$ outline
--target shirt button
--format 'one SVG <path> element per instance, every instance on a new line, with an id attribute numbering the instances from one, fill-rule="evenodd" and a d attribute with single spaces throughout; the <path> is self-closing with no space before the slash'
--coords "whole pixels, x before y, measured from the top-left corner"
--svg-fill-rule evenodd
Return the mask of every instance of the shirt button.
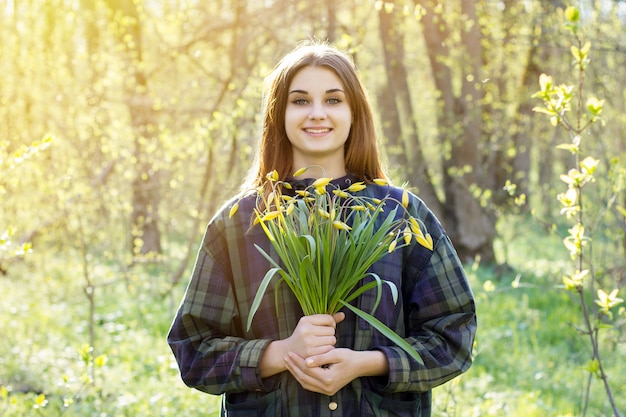
<path id="1" fill-rule="evenodd" d="M 338 403 L 333 401 L 331 402 L 330 402 L 328 406 L 331 411 L 333 411 L 337 409 L 338 407 Z"/>

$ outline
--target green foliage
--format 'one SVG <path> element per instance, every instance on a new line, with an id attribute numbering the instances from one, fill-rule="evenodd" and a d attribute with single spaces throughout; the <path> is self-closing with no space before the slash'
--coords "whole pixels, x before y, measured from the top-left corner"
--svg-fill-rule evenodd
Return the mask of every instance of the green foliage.
<path id="1" fill-rule="evenodd" d="M 434 399 L 438 416 L 463 416 L 476 417 L 505 415 L 515 417 L 538 416 L 580 416 L 584 407 L 582 395 L 584 391 L 589 359 L 586 353 L 586 342 L 572 329 L 580 322 L 580 309 L 571 295 L 563 290 L 553 277 L 569 264 L 569 257 L 561 253 L 558 232 L 546 234 L 543 228 L 531 217 L 509 215 L 502 218 L 500 228 L 505 224 L 508 231 L 498 246 L 500 251 L 504 250 L 503 242 L 512 246 L 508 259 L 510 270 L 504 273 L 492 266 L 476 264 L 467 268 L 476 299 L 479 324 L 475 349 L 475 362 L 467 374 L 435 390 Z M 602 355 L 619 358 L 626 354 L 624 343 L 624 328 L 609 329 L 600 336 Z M 595 416 L 611 416 L 601 384 L 595 384 L 591 388 L 587 414 Z M 626 380 L 619 359 L 606 363 L 616 392 L 625 392 Z M 622 410 L 626 405 L 626 399 L 618 395 L 615 399 Z M 617 315 L 622 322 L 626 317 L 626 311 L 622 308 Z M 612 245 L 608 239 L 596 242 L 599 246 Z"/>
<path id="2" fill-rule="evenodd" d="M 6 201 L 8 195 L 12 194 L 24 184 L 23 178 L 24 172 L 29 167 L 25 164 L 38 153 L 49 147 L 53 140 L 52 136 L 47 135 L 41 140 L 28 145 L 22 145 L 11 151 L 9 150 L 10 142 L 6 141 L 0 141 L 0 195 L 1 201 Z M 16 234 L 18 225 L 14 223 L 16 219 L 6 218 L 0 214 L 0 272 L 4 271 L 7 263 L 32 251 L 32 243 L 28 241 L 22 242 L 15 242 Z M 0 205 L 0 209 L 6 210 L 8 207 Z"/>
<path id="3" fill-rule="evenodd" d="M 589 42 L 584 43 L 579 28 L 580 13 L 571 6 L 566 11 L 567 27 L 574 35 L 577 45 L 570 47 L 578 77 L 578 88 L 575 92 L 573 86 L 564 86 L 554 87 L 551 77 L 544 74 L 540 77 L 540 91 L 534 95 L 543 101 L 545 107 L 539 107 L 534 110 L 549 115 L 554 126 L 562 126 L 572 140 L 557 147 L 574 154 L 574 167 L 560 177 L 567 186 L 567 191 L 558 195 L 557 199 L 561 204 L 561 213 L 573 224 L 563 242 L 574 264 L 574 271 L 562 277 L 565 289 L 578 295 L 583 317 L 583 325 L 577 328 L 580 334 L 588 338 L 591 352 L 591 359 L 585 367 L 590 376 L 594 376 L 603 383 L 608 402 L 615 416 L 621 415 L 613 394 L 613 390 L 604 366 L 604 360 L 599 347 L 600 339 L 600 332 L 612 327 L 613 313 L 611 309 L 622 303 L 623 299 L 618 297 L 619 288 L 614 289 L 608 293 L 601 287 L 605 280 L 599 280 L 600 287 L 590 272 L 596 267 L 594 258 L 588 255 L 593 241 L 589 232 L 590 218 L 582 203 L 587 194 L 587 186 L 596 181 L 596 171 L 600 161 L 591 156 L 584 156 L 582 135 L 592 123 L 598 121 L 603 109 L 604 101 L 592 96 L 587 99 L 585 107 L 588 112 L 583 116 L 581 111 L 584 80 L 588 65 L 591 46 Z M 582 415 L 586 415 L 590 394 L 589 387 L 583 396 L 585 403 Z M 574 117 L 568 117 L 566 113 L 572 110 L 572 102 L 577 101 L 578 108 Z M 588 301 L 588 293 L 597 292 L 596 307 Z M 613 201 L 618 194 L 625 190 L 613 186 L 613 195 L 609 201 Z M 619 286 L 620 278 L 618 274 L 615 278 L 615 285 Z M 588 387 L 592 386 L 592 378 L 588 378 Z"/>

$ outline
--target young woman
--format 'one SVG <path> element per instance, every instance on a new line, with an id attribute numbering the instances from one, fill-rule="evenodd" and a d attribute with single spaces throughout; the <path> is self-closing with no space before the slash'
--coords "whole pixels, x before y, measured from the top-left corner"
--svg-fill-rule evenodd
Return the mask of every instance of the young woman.
<path id="1" fill-rule="evenodd" d="M 244 191 L 218 211 L 208 225 L 188 288 L 168 335 L 168 341 L 178 362 L 182 378 L 187 385 L 214 395 L 223 394 L 222 416 L 429 416 L 431 412 L 431 389 L 466 371 L 471 366 L 471 353 L 476 327 L 474 299 L 461 264 L 449 239 L 436 218 L 419 198 L 411 193 L 407 211 L 424 223 L 433 240 L 433 251 L 415 244 L 394 251 L 372 266 L 371 271 L 396 285 L 401 294 L 396 304 L 385 296 L 374 313 L 378 319 L 405 338 L 423 358 L 424 366 L 349 311 L 336 314 L 304 316 L 293 295 L 282 285 L 277 299 L 269 288 L 248 332 L 245 327 L 258 286 L 270 266 L 255 247 L 255 243 L 271 254 L 271 246 L 261 227 L 250 226 L 257 203 L 257 191 Z M 401 200 L 402 188 L 376 185 L 372 180 L 385 177 L 380 163 L 371 108 L 352 61 L 345 53 L 325 44 L 303 44 L 282 59 L 271 76 L 265 103 L 263 131 L 258 159 L 244 190 L 257 190 L 268 181 L 266 174 L 274 170 L 295 188 L 304 188 L 320 176 L 333 178 L 332 185 L 344 188 L 357 181 L 365 181 L 369 186 L 355 194 L 381 199 L 390 194 Z M 376 295 L 365 293 L 357 300 L 360 309 L 370 312 Z M 299 178 L 289 176 L 301 167 L 313 167 Z M 231 207 L 238 200 L 238 212 L 230 218 Z"/>

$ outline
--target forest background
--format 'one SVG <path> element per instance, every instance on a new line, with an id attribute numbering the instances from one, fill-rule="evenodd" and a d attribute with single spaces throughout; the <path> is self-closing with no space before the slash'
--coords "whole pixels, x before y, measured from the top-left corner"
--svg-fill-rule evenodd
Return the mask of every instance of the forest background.
<path id="1" fill-rule="evenodd" d="M 374 104 L 381 143 L 391 175 L 398 184 L 406 182 L 437 212 L 466 264 L 478 302 L 480 330 L 477 337 L 475 365 L 468 373 L 435 391 L 435 416 L 608 416 L 612 413 L 603 384 L 589 360 L 596 358 L 580 329 L 583 309 L 561 278 L 572 270 L 570 255 L 561 242 L 570 227 L 556 198 L 568 188 L 563 178 L 577 158 L 556 146 L 582 136 L 586 151 L 599 161 L 594 186 L 585 199 L 588 229 L 593 231 L 593 249 L 584 262 L 594 266 L 594 288 L 606 288 L 606 295 L 625 286 L 626 270 L 624 167 L 626 162 L 626 1 L 475 0 L 438 1 L 426 0 L 254 0 L 133 0 L 3 0 L 0 4 L 0 390 L 0 416 L 132 416 L 215 415 L 220 399 L 185 388 L 164 339 L 185 286 L 205 225 L 217 208 L 233 193 L 250 166 L 259 136 L 263 80 L 278 59 L 300 41 L 317 37 L 352 52 Z M 550 118 L 532 111 L 542 102 L 535 97 L 541 73 L 604 101 L 601 118 L 578 136 L 550 124 Z M 618 409 L 626 411 L 626 315 L 622 304 L 601 317 L 598 341 Z M 567 5 L 580 9 L 579 32 L 591 46 L 585 77 L 580 80 L 571 53 L 577 41 L 565 27 Z M 569 112 L 579 116 L 586 96 Z M 595 291 L 586 300 L 594 307 Z"/>

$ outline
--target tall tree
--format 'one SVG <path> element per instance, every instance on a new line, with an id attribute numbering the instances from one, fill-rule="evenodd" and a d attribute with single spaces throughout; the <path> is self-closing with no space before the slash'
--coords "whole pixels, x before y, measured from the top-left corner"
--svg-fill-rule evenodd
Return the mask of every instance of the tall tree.
<path id="1" fill-rule="evenodd" d="M 408 181 L 411 186 L 417 187 L 420 196 L 431 208 L 437 216 L 441 217 L 442 205 L 437 196 L 421 145 L 412 102 L 407 70 L 405 66 L 404 25 L 401 8 L 393 1 L 382 5 L 378 12 L 380 36 L 383 50 L 386 79 L 386 85 L 380 89 L 381 111 L 386 142 L 387 155 L 392 166 L 402 173 L 403 179 Z"/>
<path id="2" fill-rule="evenodd" d="M 145 71 L 142 31 L 143 22 L 139 15 L 136 2 L 120 0 L 106 0 L 106 4 L 110 7 L 112 17 L 119 30 L 119 41 L 123 46 L 125 53 L 126 72 L 129 79 L 127 86 L 127 96 L 126 100 L 134 133 L 133 137 L 135 166 L 136 170 L 132 183 L 132 198 L 131 240 L 133 244 L 133 253 L 137 255 L 143 255 L 151 253 L 161 254 L 161 238 L 158 215 L 159 211 L 159 172 L 153 169 L 149 156 L 145 149 L 150 143 L 155 141 L 155 128 L 158 124 L 158 118 L 153 101 L 149 93 L 148 76 Z"/>
<path id="3" fill-rule="evenodd" d="M 438 110 L 438 125 L 440 142 L 450 148 L 449 156 L 445 157 L 443 170 L 445 197 L 443 221 L 461 257 L 466 260 L 479 256 L 488 262 L 494 259 L 495 218 L 481 205 L 478 198 L 488 172 L 483 164 L 482 154 L 483 148 L 480 104 L 482 100 L 483 90 L 480 84 L 482 77 L 482 51 L 480 30 L 475 1 L 463 0 L 455 8 L 433 0 L 415 0 L 425 11 L 422 18 L 423 30 L 435 85 L 439 93 Z M 460 34 L 460 58 L 455 64 L 460 66 L 454 69 L 450 46 L 453 42 L 451 21 L 454 17 L 457 24 L 463 28 Z M 455 79 L 455 72 L 460 72 L 460 76 Z M 455 84 L 461 87 L 455 91 Z"/>

